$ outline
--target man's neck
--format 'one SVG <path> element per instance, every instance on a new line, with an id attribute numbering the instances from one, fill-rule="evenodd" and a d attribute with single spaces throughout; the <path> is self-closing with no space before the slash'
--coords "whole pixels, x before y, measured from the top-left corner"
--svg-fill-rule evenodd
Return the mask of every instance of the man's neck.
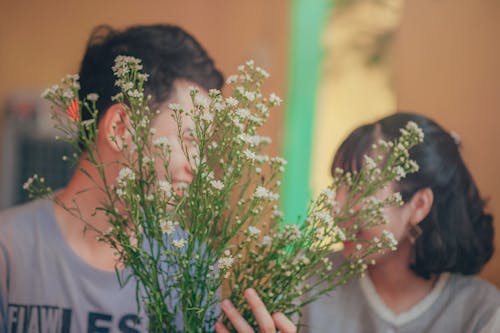
<path id="1" fill-rule="evenodd" d="M 103 212 L 95 209 L 105 200 L 105 195 L 87 176 L 82 173 L 77 171 L 66 188 L 61 191 L 57 196 L 54 205 L 54 213 L 58 224 L 65 239 L 77 255 L 86 263 L 95 268 L 107 271 L 114 271 L 118 262 L 115 253 L 116 251 L 108 245 L 97 239 L 99 232 L 104 232 L 111 226 Z"/>
<path id="2" fill-rule="evenodd" d="M 437 279 L 437 275 L 429 280 L 423 278 L 416 275 L 409 267 L 410 262 L 411 245 L 403 243 L 401 247 L 395 252 L 386 255 L 384 259 L 369 268 L 369 275 L 378 294 L 387 307 L 391 309 L 393 313 L 398 314 L 407 311 L 426 297 L 432 290 Z"/>

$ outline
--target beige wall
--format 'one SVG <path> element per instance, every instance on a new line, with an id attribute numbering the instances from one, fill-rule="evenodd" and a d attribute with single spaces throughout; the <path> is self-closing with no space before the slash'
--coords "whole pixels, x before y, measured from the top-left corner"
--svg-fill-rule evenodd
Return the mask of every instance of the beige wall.
<path id="1" fill-rule="evenodd" d="M 16 0 L 0 2 L 0 106 L 8 93 L 17 89 L 33 88 L 41 89 L 59 80 L 64 74 L 77 71 L 87 38 L 93 26 L 104 22 L 119 27 L 140 23 L 154 23 L 165 22 L 179 24 L 195 35 L 209 51 L 225 74 L 233 72 L 237 65 L 251 57 L 272 73 L 267 89 L 285 97 L 289 26 L 289 1 L 281 0 L 228 1 L 224 0 L 203 0 L 97 1 Z M 490 198 L 489 207 L 499 218 L 495 225 L 500 230 L 500 178 L 493 173 L 500 168 L 500 135 L 497 128 L 500 123 L 500 44 L 497 39 L 500 28 L 500 2 L 496 0 L 407 0 L 403 10 L 402 25 L 396 44 L 394 56 L 394 84 L 398 107 L 410 109 L 429 115 L 461 135 L 464 143 L 464 156 L 485 195 Z M 275 139 L 272 149 L 275 153 L 281 147 L 282 131 L 282 113 L 277 111 L 266 127 L 266 133 Z M 500 286 L 500 251 L 485 269 L 483 276 Z M 496 247 L 500 249 L 500 237 L 497 237 Z"/>
<path id="2" fill-rule="evenodd" d="M 82 1 L 42 0 L 0 1 L 0 105 L 2 106 L 8 93 L 20 89 L 32 88 L 41 89 L 59 81 L 65 74 L 77 72 L 89 33 L 95 25 L 105 23 L 118 27 L 146 23 L 171 23 L 181 25 L 199 39 L 216 61 L 218 65 L 226 75 L 233 73 L 238 65 L 249 59 L 253 59 L 272 74 L 265 90 L 274 91 L 284 97 L 285 89 L 285 74 L 287 67 L 289 16 L 288 1 L 278 1 L 256 0 L 252 1 L 200 0 L 157 0 L 139 1 L 133 0 L 113 1 L 91 0 Z M 267 135 L 277 138 L 283 137 L 276 130 L 281 122 L 281 113 L 279 109 L 266 126 Z M 271 149 L 275 153 L 282 143 L 277 139 Z"/>
<path id="3" fill-rule="evenodd" d="M 500 213 L 500 178 L 497 174 L 500 170 L 500 47 L 499 39 L 500 27 L 500 1 L 494 0 L 407 0 L 403 11 L 402 24 L 396 42 L 394 57 L 394 83 L 398 108 L 417 111 L 432 117 L 448 129 L 456 132 L 461 136 L 463 144 L 463 155 L 484 196 L 490 199 L 488 206 L 490 210 L 497 218 L 495 223 L 497 231 L 496 242 L 497 253 L 486 267 L 482 275 L 500 287 Z"/>

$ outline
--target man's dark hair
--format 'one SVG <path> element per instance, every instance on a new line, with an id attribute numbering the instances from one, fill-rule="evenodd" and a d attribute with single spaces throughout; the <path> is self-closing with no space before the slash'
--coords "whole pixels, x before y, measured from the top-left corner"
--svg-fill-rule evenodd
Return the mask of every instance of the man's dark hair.
<path id="1" fill-rule="evenodd" d="M 408 175 L 396 184 L 396 190 L 400 192 L 405 202 L 411 199 L 414 194 L 421 189 L 428 188 L 432 190 L 434 199 L 430 212 L 419 224 L 423 232 L 416 240 L 414 247 L 414 260 L 410 267 L 417 275 L 429 279 L 431 275 L 443 272 L 461 273 L 469 275 L 478 273 L 491 257 L 494 250 L 493 241 L 494 235 L 492 215 L 485 213 L 484 209 L 485 203 L 481 198 L 477 187 L 460 154 L 459 145 L 453 136 L 429 118 L 416 114 L 399 112 L 367 125 L 362 126 L 353 131 L 341 145 L 335 156 L 332 166 L 332 175 L 336 167 L 352 171 L 357 170 L 362 164 L 363 156 L 370 153 L 370 147 L 380 139 L 393 140 L 400 136 L 400 130 L 410 121 L 414 122 L 424 131 L 424 142 L 410 149 L 410 155 L 419 165 L 419 172 Z"/>
<path id="2" fill-rule="evenodd" d="M 213 61 L 199 43 L 189 34 L 181 28 L 171 25 L 160 25 L 134 26 L 122 31 L 115 30 L 106 24 L 94 28 L 88 41 L 87 48 L 80 67 L 80 100 L 92 93 L 98 93 L 97 107 L 101 114 L 107 110 L 113 103 L 110 98 L 120 92 L 115 85 L 115 78 L 112 71 L 115 58 L 119 55 L 133 56 L 142 60 L 143 72 L 149 74 L 148 80 L 144 86 L 145 94 L 153 96 L 149 106 L 153 110 L 168 99 L 172 91 L 174 81 L 178 79 L 189 80 L 207 90 L 214 88 L 221 89 L 223 82 L 223 77 L 220 71 L 216 69 Z M 90 114 L 83 109 L 82 120 L 90 119 Z"/>

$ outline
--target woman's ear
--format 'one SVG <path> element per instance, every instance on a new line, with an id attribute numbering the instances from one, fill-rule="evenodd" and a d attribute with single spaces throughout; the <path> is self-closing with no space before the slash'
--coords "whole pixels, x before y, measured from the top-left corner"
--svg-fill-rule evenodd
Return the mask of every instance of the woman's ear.
<path id="1" fill-rule="evenodd" d="M 105 136 L 105 141 L 112 150 L 117 151 L 121 151 L 131 140 L 131 130 L 129 118 L 125 109 L 125 106 L 121 104 L 112 104 L 105 113 L 101 122 L 102 126 L 100 129 Z"/>
<path id="2" fill-rule="evenodd" d="M 411 209 L 411 213 L 409 222 L 413 226 L 419 224 L 429 213 L 431 209 L 433 202 L 433 191 L 429 188 L 425 188 L 418 191 L 414 194 L 409 202 Z"/>

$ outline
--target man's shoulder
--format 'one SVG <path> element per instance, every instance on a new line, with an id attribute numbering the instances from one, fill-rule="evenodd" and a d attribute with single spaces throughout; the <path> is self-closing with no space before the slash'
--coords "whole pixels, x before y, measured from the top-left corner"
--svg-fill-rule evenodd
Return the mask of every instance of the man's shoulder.
<path id="1" fill-rule="evenodd" d="M 36 230 L 41 231 L 47 228 L 53 218 L 52 203 L 48 200 L 39 199 L 22 205 L 16 206 L 0 212 L 0 243 L 6 243 L 15 244 L 17 240 L 23 239 L 26 240 L 33 235 L 37 234 Z"/>

